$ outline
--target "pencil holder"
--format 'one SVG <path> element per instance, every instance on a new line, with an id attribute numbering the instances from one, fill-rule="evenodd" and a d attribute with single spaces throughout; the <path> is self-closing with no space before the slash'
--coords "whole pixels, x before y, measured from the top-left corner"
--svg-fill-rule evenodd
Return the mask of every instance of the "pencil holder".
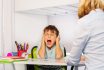
<path id="1" fill-rule="evenodd" d="M 19 50 L 18 52 L 18 56 L 21 57 L 24 52 L 27 52 L 24 50 Z"/>

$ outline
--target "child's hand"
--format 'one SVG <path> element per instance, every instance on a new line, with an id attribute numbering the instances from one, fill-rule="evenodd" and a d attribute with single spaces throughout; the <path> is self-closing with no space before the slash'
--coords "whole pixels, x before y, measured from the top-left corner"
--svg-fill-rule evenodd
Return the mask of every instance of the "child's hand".
<path id="1" fill-rule="evenodd" d="M 59 34 L 56 39 L 56 43 L 59 43 L 60 39 L 60 38 Z"/>
<path id="2" fill-rule="evenodd" d="M 42 42 L 46 41 L 44 39 L 44 33 L 42 37 Z"/>
<path id="3" fill-rule="evenodd" d="M 45 46 L 45 42 L 44 35 L 43 33 L 42 40 L 41 44 L 44 46 Z"/>

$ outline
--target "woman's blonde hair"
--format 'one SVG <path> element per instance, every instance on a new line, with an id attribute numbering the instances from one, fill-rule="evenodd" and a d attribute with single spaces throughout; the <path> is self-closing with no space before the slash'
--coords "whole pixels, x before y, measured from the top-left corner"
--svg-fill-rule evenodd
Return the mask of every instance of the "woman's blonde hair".
<path id="1" fill-rule="evenodd" d="M 92 10 L 94 10 L 98 8 L 102 9 L 104 12 L 104 0 L 80 0 L 78 11 L 78 14 L 79 18 L 80 18 L 86 15 Z"/>

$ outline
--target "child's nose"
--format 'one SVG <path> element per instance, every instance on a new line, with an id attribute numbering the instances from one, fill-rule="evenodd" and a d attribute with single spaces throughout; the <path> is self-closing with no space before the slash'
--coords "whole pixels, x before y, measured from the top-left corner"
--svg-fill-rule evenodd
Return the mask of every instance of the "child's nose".
<path id="1" fill-rule="evenodd" d="M 52 35 L 48 35 L 49 39 L 51 36 Z"/>

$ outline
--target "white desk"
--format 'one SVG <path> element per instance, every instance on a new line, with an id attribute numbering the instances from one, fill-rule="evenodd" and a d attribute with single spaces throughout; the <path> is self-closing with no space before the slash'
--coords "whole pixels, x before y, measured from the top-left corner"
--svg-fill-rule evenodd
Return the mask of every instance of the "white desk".
<path id="1" fill-rule="evenodd" d="M 60 60 L 46 59 L 30 59 L 26 61 L 14 62 L 13 64 L 15 65 L 15 70 L 19 70 L 18 68 L 18 66 L 21 67 L 22 69 L 21 70 L 27 70 L 25 68 L 27 67 L 25 66 L 26 64 L 35 65 L 56 65 L 54 66 L 59 65 L 64 66 L 68 66 L 67 63 L 66 64 L 64 60 Z M 84 66 L 84 62 L 80 62 L 76 67 L 75 65 L 75 70 L 78 70 L 78 66 Z M 18 65 L 17 68 L 16 65 L 17 65 Z M 73 65 L 68 65 L 71 66 Z"/>
<path id="2" fill-rule="evenodd" d="M 67 65 L 64 60 L 59 60 L 47 59 L 29 59 L 31 60 L 17 62 L 14 62 L 14 64 L 25 64 L 38 65 L 59 65 L 66 66 Z"/>

